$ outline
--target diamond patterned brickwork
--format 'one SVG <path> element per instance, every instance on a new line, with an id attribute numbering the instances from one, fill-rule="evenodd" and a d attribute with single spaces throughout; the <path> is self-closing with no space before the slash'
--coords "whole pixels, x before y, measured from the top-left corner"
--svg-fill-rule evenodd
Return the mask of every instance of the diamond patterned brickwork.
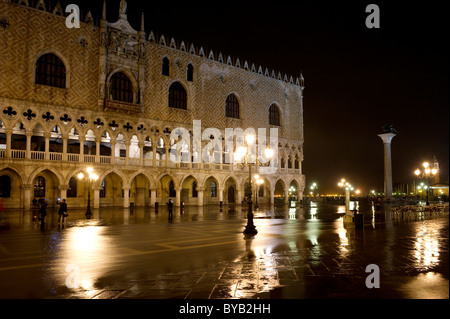
<path id="1" fill-rule="evenodd" d="M 0 69 L 2 73 L 0 77 L 0 96 L 73 107 L 80 108 L 92 108 L 97 100 L 98 58 L 98 28 L 85 24 L 79 29 L 68 29 L 65 24 L 65 17 L 18 5 L 1 3 L 0 8 L 1 16 L 6 16 L 11 25 L 8 29 L 0 31 L 0 44 L 2 48 L 0 55 Z M 67 89 L 54 88 L 34 84 L 34 72 L 35 62 L 42 54 L 50 52 L 56 54 L 65 64 L 68 76 L 67 81 Z M 80 43 L 83 38 L 88 44 L 83 48 Z"/>
<path id="2" fill-rule="evenodd" d="M 256 128 L 263 127 L 268 128 L 268 111 L 271 104 L 276 102 L 281 112 L 281 127 L 279 131 L 279 139 L 300 149 L 303 142 L 303 114 L 302 87 L 293 83 L 269 76 L 268 72 L 256 72 L 262 68 L 252 67 L 253 71 L 239 67 L 244 66 L 244 62 L 234 66 L 229 57 L 224 59 L 220 54 L 208 52 L 203 56 L 189 45 L 189 53 L 185 46 L 178 49 L 176 43 L 167 39 L 166 45 L 157 43 L 152 35 L 146 38 L 144 46 L 144 54 L 140 56 L 142 62 L 144 79 L 141 83 L 138 77 L 139 71 L 135 56 L 127 62 L 123 55 L 119 58 L 109 52 L 106 61 L 105 74 L 101 74 L 101 46 L 102 32 L 118 32 L 135 40 L 138 33 L 127 30 L 113 30 L 115 24 L 109 24 L 105 31 L 102 27 L 81 23 L 81 29 L 68 29 L 65 25 L 65 17 L 24 6 L 0 2 L 0 17 L 5 19 L 11 24 L 7 29 L 0 29 L 0 97 L 9 100 L 17 100 L 39 110 L 43 106 L 54 109 L 58 114 L 68 113 L 103 112 L 106 118 L 122 116 L 117 113 L 103 111 L 103 101 L 99 94 L 102 78 L 108 79 L 112 73 L 121 68 L 131 76 L 135 87 L 146 85 L 143 89 L 140 115 L 130 115 L 126 118 L 135 122 L 153 122 L 145 124 L 149 127 L 154 125 L 175 127 L 180 124 L 191 126 L 193 120 L 202 120 L 202 126 L 223 129 L 227 127 Z M 48 52 L 52 52 L 61 58 L 67 69 L 67 89 L 61 89 L 34 84 L 34 71 L 35 63 L 39 56 Z M 185 88 L 188 94 L 188 110 L 183 110 L 168 108 L 168 87 L 175 81 L 179 81 Z M 225 118 L 225 101 L 227 96 L 232 93 L 236 95 L 240 104 L 240 119 Z M 164 56 L 170 60 L 170 75 L 165 77 L 161 73 L 161 63 Z M 186 69 L 190 62 L 194 68 L 194 77 L 192 82 L 186 81 Z M 107 33 L 104 39 L 111 39 Z M 219 62 L 209 58 L 216 57 Z"/>

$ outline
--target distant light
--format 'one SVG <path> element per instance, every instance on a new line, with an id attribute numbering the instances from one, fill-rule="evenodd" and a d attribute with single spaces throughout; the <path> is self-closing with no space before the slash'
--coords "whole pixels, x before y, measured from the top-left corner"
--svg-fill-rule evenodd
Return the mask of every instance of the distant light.
<path id="1" fill-rule="evenodd" d="M 255 139 L 255 138 L 254 136 L 250 134 L 251 135 L 247 135 L 246 138 L 246 140 L 249 145 L 253 144 L 253 143 Z"/>

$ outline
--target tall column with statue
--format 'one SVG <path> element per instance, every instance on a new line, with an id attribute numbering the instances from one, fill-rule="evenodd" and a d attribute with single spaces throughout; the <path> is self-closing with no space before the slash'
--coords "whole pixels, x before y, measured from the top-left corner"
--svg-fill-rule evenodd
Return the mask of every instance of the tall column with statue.
<path id="1" fill-rule="evenodd" d="M 398 132 L 393 129 L 391 125 L 383 125 L 383 133 L 378 135 L 382 139 L 384 146 L 384 192 L 386 198 L 391 198 L 393 189 L 392 184 L 392 174 L 391 151 L 391 142 Z"/>

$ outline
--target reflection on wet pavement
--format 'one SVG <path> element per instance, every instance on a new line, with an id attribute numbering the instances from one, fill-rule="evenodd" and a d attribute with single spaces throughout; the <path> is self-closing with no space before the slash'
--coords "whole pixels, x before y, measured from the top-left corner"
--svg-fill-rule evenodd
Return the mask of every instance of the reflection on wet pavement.
<path id="1" fill-rule="evenodd" d="M 448 217 L 406 221 L 390 218 L 389 211 L 376 214 L 373 209 L 365 213 L 365 228 L 359 230 L 342 222 L 343 206 L 337 205 L 314 204 L 298 208 L 263 208 L 255 213 L 256 237 L 247 237 L 242 234 L 246 221 L 246 211 L 232 207 L 186 207 L 175 212 L 173 220 L 169 222 L 167 213 L 162 209 L 157 213 L 152 209 L 114 209 L 95 211 L 92 219 L 86 219 L 82 210 L 72 210 L 65 225 L 58 225 L 55 212 L 49 214 L 44 230 L 35 225 L 30 212 L 14 212 L 7 216 L 8 227 L 0 229 L 0 298 L 95 298 L 99 299 L 122 298 L 186 298 L 190 299 L 245 298 L 448 298 Z M 381 287 L 377 289 L 368 289 L 365 284 L 367 267 L 370 263 L 379 266 Z"/>

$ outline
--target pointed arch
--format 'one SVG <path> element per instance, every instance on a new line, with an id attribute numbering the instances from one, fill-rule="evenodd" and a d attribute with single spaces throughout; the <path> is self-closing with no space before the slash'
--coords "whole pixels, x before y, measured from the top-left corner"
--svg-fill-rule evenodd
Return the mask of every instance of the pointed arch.
<path id="1" fill-rule="evenodd" d="M 280 126 L 281 126 L 281 116 L 279 108 L 274 102 L 270 107 L 269 110 L 269 125 Z"/>
<path id="2" fill-rule="evenodd" d="M 186 110 L 187 108 L 187 94 L 186 90 L 182 84 L 180 82 L 176 81 L 171 84 L 169 88 L 168 106 L 172 108 L 174 108 Z"/>
<path id="3" fill-rule="evenodd" d="M 194 68 L 192 64 L 190 63 L 188 63 L 186 71 L 186 80 L 190 82 L 193 82 L 194 76 Z"/>
<path id="4" fill-rule="evenodd" d="M 125 102 L 130 103 L 134 103 L 134 95 L 133 84 L 129 77 L 125 73 L 121 71 L 116 71 L 110 78 L 110 90 L 109 95 L 112 100 Z"/>
<path id="5" fill-rule="evenodd" d="M 68 72 L 67 67 L 68 63 L 61 56 L 61 55 L 49 50 L 45 50 L 38 55 L 34 64 L 33 77 L 35 84 L 50 86 L 64 89 L 68 88 Z"/>
<path id="6" fill-rule="evenodd" d="M 240 117 L 240 106 L 239 101 L 236 96 L 236 95 L 232 93 L 227 96 L 225 106 L 225 112 L 226 117 L 234 118 L 239 119 Z"/>
<path id="7" fill-rule="evenodd" d="M 162 61 L 162 65 L 161 74 L 165 76 L 169 76 L 170 74 L 170 62 L 168 58 L 167 57 L 163 57 Z"/>

